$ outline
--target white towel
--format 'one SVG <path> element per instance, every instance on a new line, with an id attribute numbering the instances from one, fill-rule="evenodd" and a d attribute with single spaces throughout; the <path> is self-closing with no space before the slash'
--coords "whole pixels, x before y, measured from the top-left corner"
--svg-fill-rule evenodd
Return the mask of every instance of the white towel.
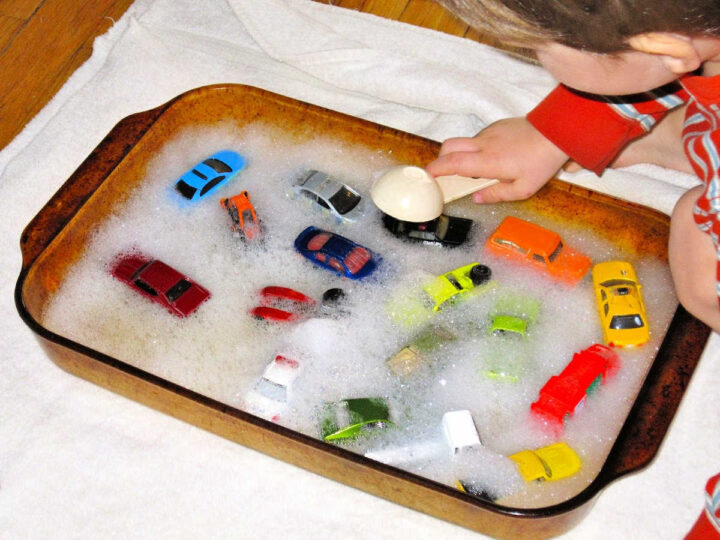
<path id="1" fill-rule="evenodd" d="M 474 538 L 475 534 L 272 459 L 151 410 L 62 372 L 51 363 L 18 317 L 12 303 L 13 286 L 20 269 L 19 239 L 23 227 L 117 122 L 128 115 L 160 105 L 184 91 L 212 83 L 245 83 L 437 140 L 474 133 L 493 120 L 527 112 L 554 84 L 543 70 L 466 40 L 360 13 L 303 0 L 138 0 L 109 32 L 95 41 L 93 54 L 19 136 L 0 153 L 0 190 L 3 315 L 0 320 L 4 356 L 0 389 L 0 537 L 169 537 L 316 538 L 338 534 L 359 538 L 395 538 L 401 532 L 412 538 Z M 615 482 L 601 494 L 595 506 L 568 538 L 679 538 L 689 529 L 702 507 L 704 481 L 720 469 L 720 411 L 713 399 L 720 385 L 720 350 L 714 335 L 656 461 L 641 473 Z M 648 165 L 597 176 L 583 171 L 567 177 L 571 181 L 669 212 L 678 196 L 697 181 L 692 177 Z"/>

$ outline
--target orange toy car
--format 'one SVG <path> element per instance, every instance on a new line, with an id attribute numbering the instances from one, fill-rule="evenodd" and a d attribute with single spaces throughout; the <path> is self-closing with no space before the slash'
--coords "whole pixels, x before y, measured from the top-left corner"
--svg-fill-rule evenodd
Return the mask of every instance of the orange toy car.
<path id="1" fill-rule="evenodd" d="M 532 266 L 544 272 L 553 278 L 571 285 L 576 284 L 587 272 L 591 265 L 590 257 L 564 245 L 560 236 L 556 233 L 543 227 L 512 216 L 507 216 L 501 223 L 486 243 L 486 249 L 495 255 L 520 261 Z"/>
<path id="2" fill-rule="evenodd" d="M 259 240 L 261 233 L 261 227 L 254 208 L 251 202 L 247 191 L 243 191 L 233 197 L 220 199 L 220 203 L 228 212 L 232 221 L 232 230 L 238 232 L 243 240 L 248 241 Z"/>

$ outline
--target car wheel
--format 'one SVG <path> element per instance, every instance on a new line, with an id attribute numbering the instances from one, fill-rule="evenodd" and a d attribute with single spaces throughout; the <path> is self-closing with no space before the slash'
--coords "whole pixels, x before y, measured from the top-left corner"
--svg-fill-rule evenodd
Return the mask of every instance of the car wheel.
<path id="1" fill-rule="evenodd" d="M 474 285 L 477 286 L 485 282 L 490 279 L 491 275 L 491 270 L 487 265 L 477 264 L 470 269 L 469 276 Z"/>

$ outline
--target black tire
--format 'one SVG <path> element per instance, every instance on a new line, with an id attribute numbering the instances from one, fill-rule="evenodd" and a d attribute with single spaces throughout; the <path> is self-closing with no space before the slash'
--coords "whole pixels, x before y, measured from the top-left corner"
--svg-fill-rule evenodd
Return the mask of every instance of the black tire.
<path id="1" fill-rule="evenodd" d="M 474 285 L 477 286 L 489 280 L 491 276 L 491 270 L 487 265 L 477 264 L 470 269 L 469 276 Z"/>

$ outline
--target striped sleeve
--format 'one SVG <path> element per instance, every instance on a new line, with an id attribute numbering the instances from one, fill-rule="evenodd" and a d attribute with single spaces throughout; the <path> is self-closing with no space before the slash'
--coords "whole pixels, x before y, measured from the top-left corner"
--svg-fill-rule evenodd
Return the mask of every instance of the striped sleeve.
<path id="1" fill-rule="evenodd" d="M 685 103 L 688 97 L 686 92 L 678 85 L 663 88 L 656 91 L 630 97 L 606 97 L 578 93 L 560 84 L 536 107 L 527 116 L 528 121 L 546 137 L 582 166 L 599 174 L 608 166 L 623 147 L 631 141 L 649 132 L 652 128 L 668 111 Z"/>

